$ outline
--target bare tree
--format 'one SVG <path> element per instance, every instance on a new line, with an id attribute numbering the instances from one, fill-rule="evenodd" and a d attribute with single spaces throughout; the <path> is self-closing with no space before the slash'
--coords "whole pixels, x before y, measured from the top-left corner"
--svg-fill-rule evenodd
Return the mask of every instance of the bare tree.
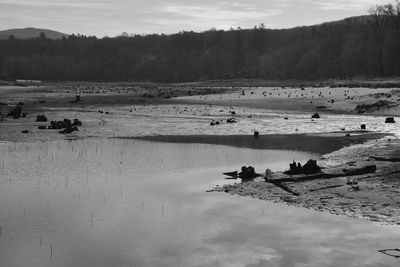
<path id="1" fill-rule="evenodd" d="M 383 64 L 382 62 L 383 58 L 383 45 L 387 37 L 387 34 L 394 34 L 395 38 L 400 40 L 400 1 L 396 0 L 395 3 L 391 3 L 383 5 L 377 5 L 369 10 L 369 12 L 372 17 L 372 21 L 371 25 L 378 47 L 378 71 L 380 76 L 384 75 Z"/>

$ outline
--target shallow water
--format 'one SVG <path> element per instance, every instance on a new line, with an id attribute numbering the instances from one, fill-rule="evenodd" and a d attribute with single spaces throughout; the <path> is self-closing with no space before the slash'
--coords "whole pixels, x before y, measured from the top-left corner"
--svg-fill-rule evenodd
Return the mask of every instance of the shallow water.
<path id="1" fill-rule="evenodd" d="M 284 170 L 289 160 L 305 161 L 311 156 L 306 153 L 271 150 L 254 150 L 202 144 L 175 144 L 155 143 L 131 140 L 93 138 L 84 140 L 23 143 L 0 143 L 0 261 L 2 266 L 273 266 L 396 266 L 398 260 L 379 253 L 377 249 L 397 247 L 400 236 L 400 228 L 393 226 L 383 226 L 364 220 L 356 220 L 248 198 L 242 198 L 222 193 L 207 193 L 206 190 L 227 182 L 220 173 L 236 169 L 240 166 L 252 164 L 258 170 Z"/>

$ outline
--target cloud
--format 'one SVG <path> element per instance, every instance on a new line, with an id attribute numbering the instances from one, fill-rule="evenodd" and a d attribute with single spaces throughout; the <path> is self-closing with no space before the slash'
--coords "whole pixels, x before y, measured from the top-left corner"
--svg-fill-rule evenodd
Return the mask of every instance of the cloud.
<path id="1" fill-rule="evenodd" d="M 375 5 L 379 3 L 380 2 L 385 3 L 388 1 L 366 0 L 321 0 L 317 1 L 313 0 L 308 2 L 314 5 L 319 9 L 321 10 L 334 11 L 339 11 L 360 10 L 368 10 L 370 7 Z"/>
<path id="2" fill-rule="evenodd" d="M 55 29 L 68 33 L 80 33 L 90 35 L 94 34 L 100 37 L 106 35 L 113 36 L 124 31 L 132 33 L 171 33 L 186 30 L 203 31 L 215 27 L 219 29 L 228 29 L 232 27 L 250 28 L 263 22 L 268 27 L 275 27 L 279 28 L 318 23 L 325 21 L 340 19 L 349 16 L 366 14 L 368 9 L 379 1 L 386 2 L 391 0 L 253 0 L 148 0 L 144 1 L 134 0 L 20 0 L 0 0 L 0 24 L 3 29 L 29 26 Z"/>
<path id="3" fill-rule="evenodd" d="M 211 27 L 224 28 L 224 29 L 235 26 L 252 23 L 252 26 L 259 24 L 267 19 L 281 14 L 283 10 L 276 8 L 262 8 L 250 3 L 248 4 L 236 2 L 222 2 L 212 5 L 190 5 L 170 3 L 163 6 L 159 12 L 160 16 L 156 19 L 151 21 L 153 23 L 173 25 L 189 25 L 198 28 L 207 29 Z"/>

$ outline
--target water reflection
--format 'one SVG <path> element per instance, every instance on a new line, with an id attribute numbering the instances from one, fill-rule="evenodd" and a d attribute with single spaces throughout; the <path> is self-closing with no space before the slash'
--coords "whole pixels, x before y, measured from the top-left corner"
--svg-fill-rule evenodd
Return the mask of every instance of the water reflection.
<path id="1" fill-rule="evenodd" d="M 248 198 L 242 198 L 221 193 L 205 193 L 206 190 L 227 182 L 220 173 L 250 164 L 258 170 L 283 170 L 290 160 L 306 161 L 310 154 L 287 151 L 238 149 L 232 147 L 195 144 L 172 144 L 113 139 L 85 139 L 85 140 L 36 143 L 4 143 L 0 145 L 1 164 L 0 175 L 0 262 L 2 266 L 272 266 L 394 266 L 398 261 L 377 252 L 378 248 L 397 247 L 400 233 L 396 227 L 380 226 L 364 220 L 355 220 Z"/>

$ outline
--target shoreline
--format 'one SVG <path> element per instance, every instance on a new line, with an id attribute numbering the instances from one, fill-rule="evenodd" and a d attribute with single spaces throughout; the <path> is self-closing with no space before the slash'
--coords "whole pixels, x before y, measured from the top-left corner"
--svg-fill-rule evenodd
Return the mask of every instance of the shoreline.
<path id="1" fill-rule="evenodd" d="M 261 149 L 291 150 L 315 153 L 322 155 L 327 154 L 348 146 L 365 143 L 365 142 L 378 139 L 387 136 L 391 134 L 366 132 L 357 132 L 356 135 L 345 136 L 346 132 L 342 132 L 340 133 L 331 133 L 299 134 L 279 134 L 261 135 L 257 137 L 250 135 L 163 135 L 136 137 L 131 137 L 134 139 L 154 142 L 177 143 L 196 143 L 218 145 L 224 145 L 242 148 Z"/>
<path id="2" fill-rule="evenodd" d="M 322 168 L 322 173 L 329 174 L 335 174 L 330 177 L 309 180 L 305 179 L 296 181 L 297 176 L 285 175 L 281 172 L 273 173 L 274 177 L 283 177 L 279 187 L 262 179 L 224 185 L 214 190 L 243 197 L 247 197 L 311 209 L 321 212 L 326 212 L 337 215 L 342 215 L 354 218 L 362 218 L 385 224 L 395 224 L 400 225 L 400 179 L 398 179 L 400 172 L 400 150 L 394 148 L 400 146 L 400 139 L 388 140 L 379 144 L 373 143 L 369 146 L 353 146 L 336 151 L 320 159 L 318 163 Z M 372 165 L 376 167 L 376 171 L 362 174 L 346 175 L 344 170 L 353 170 L 363 168 Z"/>

